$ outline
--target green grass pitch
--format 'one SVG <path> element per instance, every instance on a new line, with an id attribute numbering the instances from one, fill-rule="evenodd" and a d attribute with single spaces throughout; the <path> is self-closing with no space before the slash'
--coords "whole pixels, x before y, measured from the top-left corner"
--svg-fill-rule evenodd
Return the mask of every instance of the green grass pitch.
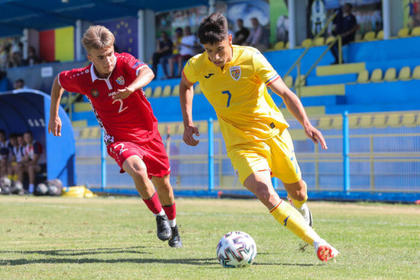
<path id="1" fill-rule="evenodd" d="M 314 225 L 317 232 L 341 252 L 336 262 L 324 264 L 318 261 L 311 247 L 304 252 L 299 251 L 300 240 L 277 223 L 257 200 L 177 199 L 177 219 L 184 245 L 183 249 L 174 249 L 156 238 L 154 218 L 139 198 L 105 198 L 81 199 L 0 196 L 0 279 L 197 279 L 420 279 L 420 206 L 410 205 L 351 203 L 313 202 L 308 203 L 314 215 Z M 223 268 L 216 260 L 216 245 L 223 234 L 233 230 L 240 230 L 249 233 L 256 241 L 258 252 L 254 265 L 244 268 Z"/>

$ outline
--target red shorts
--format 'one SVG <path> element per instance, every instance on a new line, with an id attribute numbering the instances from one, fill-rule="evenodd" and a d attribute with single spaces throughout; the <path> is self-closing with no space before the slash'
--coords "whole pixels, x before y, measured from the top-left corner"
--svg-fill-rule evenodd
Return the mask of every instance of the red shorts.
<path id="1" fill-rule="evenodd" d="M 108 145 L 107 148 L 108 153 L 117 163 L 121 168 L 120 172 L 123 173 L 125 172 L 122 167 L 125 160 L 131 156 L 136 155 L 140 157 L 146 165 L 149 178 L 153 176 L 158 177 L 163 177 L 170 174 L 170 169 L 169 160 L 164 146 L 161 138 L 158 133 L 157 136 L 148 142 L 139 144 L 140 143 L 122 141 L 113 143 Z"/>

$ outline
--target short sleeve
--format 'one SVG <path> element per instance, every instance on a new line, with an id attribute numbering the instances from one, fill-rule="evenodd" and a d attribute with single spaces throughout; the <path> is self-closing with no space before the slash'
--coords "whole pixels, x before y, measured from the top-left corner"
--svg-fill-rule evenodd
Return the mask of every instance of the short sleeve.
<path id="1" fill-rule="evenodd" d="M 140 61 L 130 54 L 126 53 L 124 53 L 118 58 L 122 59 L 122 61 L 124 65 L 124 69 L 129 73 L 133 75 L 138 76 L 139 73 L 141 69 L 145 68 L 143 67 L 148 67 L 145 63 Z"/>
<path id="2" fill-rule="evenodd" d="M 190 58 L 184 67 L 183 71 L 183 75 L 186 80 L 191 84 L 195 84 L 197 81 L 198 80 L 196 72 L 193 65 L 194 63 L 194 57 L 192 58 Z"/>
<path id="3" fill-rule="evenodd" d="M 256 51 L 253 55 L 253 61 L 254 69 L 258 77 L 268 86 L 280 77 L 278 74 L 264 56 L 258 51 Z"/>
<path id="4" fill-rule="evenodd" d="M 74 74 L 72 69 L 68 71 L 63 71 L 59 73 L 58 78 L 58 82 L 61 87 L 65 90 L 69 92 L 72 92 L 84 94 L 79 86 L 79 84 L 77 80 L 77 78 Z"/>

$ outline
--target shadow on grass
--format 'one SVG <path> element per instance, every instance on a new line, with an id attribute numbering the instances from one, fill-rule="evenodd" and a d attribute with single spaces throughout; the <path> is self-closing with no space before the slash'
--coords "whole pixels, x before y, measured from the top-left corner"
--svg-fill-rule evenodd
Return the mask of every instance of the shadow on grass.
<path id="1" fill-rule="evenodd" d="M 1 251 L 0 249 L 0 254 L 6 253 L 19 254 L 38 254 L 52 256 L 81 256 L 85 255 L 106 254 L 128 253 L 141 254 L 151 254 L 148 252 L 146 252 L 139 250 L 146 247 L 142 246 L 131 246 L 133 247 L 113 248 L 103 248 L 81 249 L 70 249 L 48 250 L 13 250 Z M 1 265 L 1 259 L 0 262 Z"/>
<path id="2" fill-rule="evenodd" d="M 10 259 L 0 259 L 0 266 L 15 266 L 33 264 L 80 264 L 103 263 L 115 264 L 116 263 L 126 263 L 149 264 L 153 263 L 170 264 L 177 264 L 196 265 L 200 266 L 207 265 L 209 266 L 218 265 L 216 258 L 192 258 L 172 259 L 150 258 L 122 258 L 110 259 L 86 257 L 84 258 L 78 258 L 78 256 L 104 254 L 109 254 L 128 253 L 141 255 L 150 254 L 151 253 L 140 250 L 147 247 L 141 246 L 131 246 L 133 247 L 111 248 L 74 249 L 46 250 L 28 250 L 24 251 L 20 250 L 0 250 L 0 254 L 29 254 L 27 255 L 35 254 L 39 255 L 64 257 L 68 256 L 70 258 L 58 258 L 50 257 L 34 259 L 30 258 Z M 252 265 L 259 266 L 271 265 L 282 266 L 290 266 L 305 267 L 318 266 L 318 264 L 309 264 L 305 263 L 301 264 L 297 263 L 271 263 L 257 262 Z M 267 253 L 260 253 L 260 255 L 269 254 Z"/>
<path id="3" fill-rule="evenodd" d="M 20 259 L 0 260 L 0 266 L 15 266 L 31 264 L 79 264 L 102 263 L 107 263 L 111 264 L 118 263 L 129 263 L 148 264 L 152 263 L 171 264 L 180 264 L 197 265 L 201 266 L 206 265 L 213 265 L 218 264 L 216 260 L 212 258 L 194 259 L 167 259 L 145 258 L 131 258 L 109 259 L 87 258 L 76 259 L 64 258 L 47 258 L 45 259 Z"/>

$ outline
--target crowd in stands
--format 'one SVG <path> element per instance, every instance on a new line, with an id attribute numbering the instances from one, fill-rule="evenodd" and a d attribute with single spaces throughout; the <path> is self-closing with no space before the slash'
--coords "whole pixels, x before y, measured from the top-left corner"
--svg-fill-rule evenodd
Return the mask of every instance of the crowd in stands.
<path id="1" fill-rule="evenodd" d="M 156 78 L 158 64 L 161 63 L 164 74 L 164 79 L 175 78 L 179 78 L 181 74 L 183 65 L 193 56 L 203 51 L 199 41 L 196 35 L 192 33 L 190 26 L 187 26 L 183 29 L 179 28 L 175 29 L 173 41 L 168 35 L 167 32 L 162 31 L 157 41 L 156 51 L 153 55 L 152 62 L 152 70 L 154 71 Z M 251 19 L 252 29 L 250 30 L 244 26 L 244 23 L 242 19 L 237 19 L 237 30 L 233 35 L 233 43 L 239 45 L 247 45 L 252 46 L 262 51 L 268 50 L 269 44 L 269 38 L 268 33 L 255 17 Z"/>
<path id="2" fill-rule="evenodd" d="M 28 54 L 26 59 L 23 58 L 23 46 L 21 42 L 17 44 L 6 44 L 0 45 L 0 70 L 4 70 L 8 68 L 14 67 L 25 66 L 31 66 L 42 62 L 38 55 L 36 53 L 36 49 L 32 46 L 28 46 Z"/>
<path id="3" fill-rule="evenodd" d="M 20 183 L 23 187 L 21 194 L 28 193 L 33 193 L 37 182 L 37 176 L 45 171 L 46 166 L 45 161 L 45 157 L 42 145 L 38 141 L 34 140 L 32 132 L 28 131 L 22 134 L 16 133 L 10 134 L 8 140 L 4 130 L 0 130 L 0 176 L 2 182 L 8 179 L 15 185 Z"/>

